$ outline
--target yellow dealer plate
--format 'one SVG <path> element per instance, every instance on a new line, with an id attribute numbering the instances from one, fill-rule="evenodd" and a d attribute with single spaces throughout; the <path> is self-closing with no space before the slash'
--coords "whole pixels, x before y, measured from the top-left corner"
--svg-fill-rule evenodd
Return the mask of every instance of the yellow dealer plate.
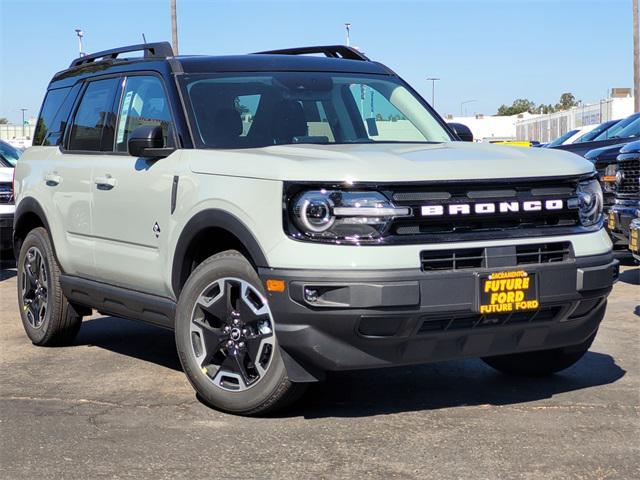
<path id="1" fill-rule="evenodd" d="M 539 308 L 538 286 L 535 273 L 531 273 L 522 271 L 501 271 L 479 276 L 479 297 L 478 311 L 482 314 L 509 313 L 535 310 Z"/>
<path id="2" fill-rule="evenodd" d="M 636 253 L 640 252 L 639 235 L 639 230 L 637 229 L 631 229 L 630 231 L 630 235 L 629 248 L 632 252 L 636 252 Z"/>

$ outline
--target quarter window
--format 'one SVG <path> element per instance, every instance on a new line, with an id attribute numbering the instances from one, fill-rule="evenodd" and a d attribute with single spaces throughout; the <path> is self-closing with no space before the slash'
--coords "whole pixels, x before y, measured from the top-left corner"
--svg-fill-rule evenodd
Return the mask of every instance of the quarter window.
<path id="1" fill-rule="evenodd" d="M 171 146 L 171 116 L 168 102 L 160 79 L 153 76 L 133 76 L 127 78 L 121 101 L 117 126 L 115 143 L 117 152 L 127 152 L 127 143 L 130 135 L 137 127 L 149 125 L 161 126 L 166 146 Z"/>
<path id="2" fill-rule="evenodd" d="M 93 81 L 88 84 L 75 116 L 71 130 L 69 142 L 69 150 L 94 151 L 112 150 L 114 116 L 112 110 L 114 95 L 118 82 L 117 78 L 108 79 Z"/>

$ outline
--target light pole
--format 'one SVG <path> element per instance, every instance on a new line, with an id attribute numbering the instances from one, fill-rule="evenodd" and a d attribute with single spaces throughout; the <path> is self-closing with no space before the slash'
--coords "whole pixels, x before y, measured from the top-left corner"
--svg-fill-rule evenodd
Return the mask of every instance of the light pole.
<path id="1" fill-rule="evenodd" d="M 344 23 L 344 25 L 346 29 L 346 45 L 349 46 L 350 46 L 350 35 L 351 23 Z"/>
<path id="2" fill-rule="evenodd" d="M 27 109 L 25 108 L 21 108 L 22 116 L 22 137 L 25 138 L 25 112 Z"/>
<path id="3" fill-rule="evenodd" d="M 471 100 L 467 100 L 460 103 L 460 116 L 463 116 L 463 106 L 470 103 L 475 102 L 477 102 L 477 100 L 473 99 Z"/>
<path id="4" fill-rule="evenodd" d="M 174 55 L 178 55 L 178 45 L 177 22 L 177 13 L 176 0 L 171 0 L 171 14 L 172 36 L 172 46 Z"/>
<path id="5" fill-rule="evenodd" d="M 431 105 L 435 110 L 435 99 L 434 101 L 435 95 L 435 82 L 440 80 L 440 78 L 433 77 L 429 77 L 425 80 L 433 82 L 432 83 L 432 92 Z"/>
<path id="6" fill-rule="evenodd" d="M 82 39 L 84 35 L 84 33 L 82 29 L 77 28 L 75 31 L 77 35 L 78 39 L 79 51 L 79 57 L 83 57 L 84 56 L 82 43 Z"/>

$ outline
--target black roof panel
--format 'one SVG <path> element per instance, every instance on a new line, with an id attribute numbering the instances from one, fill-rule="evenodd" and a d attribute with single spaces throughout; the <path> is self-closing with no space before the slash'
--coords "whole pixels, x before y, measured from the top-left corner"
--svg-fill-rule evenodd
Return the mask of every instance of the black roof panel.
<path id="1" fill-rule="evenodd" d="M 304 55 L 254 54 L 247 55 L 223 56 L 182 56 L 176 57 L 180 62 L 185 73 L 243 72 L 262 71 L 321 71 L 379 74 L 390 74 L 389 70 L 376 62 Z"/>

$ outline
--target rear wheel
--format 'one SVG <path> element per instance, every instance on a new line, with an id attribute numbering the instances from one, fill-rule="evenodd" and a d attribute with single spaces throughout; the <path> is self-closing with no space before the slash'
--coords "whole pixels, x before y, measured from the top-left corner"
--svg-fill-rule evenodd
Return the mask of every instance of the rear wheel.
<path id="1" fill-rule="evenodd" d="M 193 271 L 182 290 L 176 313 L 176 344 L 184 371 L 197 392 L 206 403 L 220 410 L 247 415 L 263 414 L 284 407 L 296 399 L 303 392 L 303 385 L 293 383 L 288 379 L 275 334 L 274 321 L 260 279 L 250 263 L 238 251 L 226 251 L 208 258 Z"/>
<path id="2" fill-rule="evenodd" d="M 589 349 L 595 337 L 597 332 L 595 332 L 584 342 L 577 345 L 555 349 L 489 357 L 483 358 L 483 361 L 495 369 L 503 373 L 520 376 L 539 377 L 547 376 L 558 372 L 570 367 L 580 360 Z"/>
<path id="3" fill-rule="evenodd" d="M 28 336 L 34 344 L 42 346 L 52 346 L 70 343 L 74 339 L 80 328 L 82 318 L 64 296 L 59 282 L 60 270 L 54 255 L 48 232 L 43 228 L 39 227 L 29 233 L 22 244 L 17 264 L 17 284 L 20 312 L 24 328 Z"/>

